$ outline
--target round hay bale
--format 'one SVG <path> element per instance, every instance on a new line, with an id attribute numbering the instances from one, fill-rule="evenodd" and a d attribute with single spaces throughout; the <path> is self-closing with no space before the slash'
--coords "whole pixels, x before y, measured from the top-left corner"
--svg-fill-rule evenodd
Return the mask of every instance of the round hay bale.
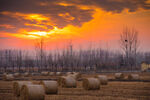
<path id="1" fill-rule="evenodd" d="M 95 78 L 88 78 L 84 79 L 82 84 L 84 89 L 87 90 L 96 90 L 100 89 L 100 83 L 99 79 Z"/>
<path id="2" fill-rule="evenodd" d="M 20 77 L 21 76 L 20 73 L 14 73 L 14 77 Z"/>
<path id="3" fill-rule="evenodd" d="M 29 77 L 30 75 L 30 73 L 29 72 L 25 72 L 24 75 L 24 77 Z"/>
<path id="4" fill-rule="evenodd" d="M 7 74 L 8 73 L 3 73 L 3 76 L 6 76 Z"/>
<path id="5" fill-rule="evenodd" d="M 73 73 L 73 72 L 67 72 L 66 75 L 74 74 Z"/>
<path id="6" fill-rule="evenodd" d="M 21 93 L 20 96 L 21 100 L 44 100 L 45 91 L 43 86 L 41 85 L 33 85 L 29 84 L 27 85 L 23 85 L 21 89 Z"/>
<path id="7" fill-rule="evenodd" d="M 76 79 L 76 80 L 80 78 L 81 78 L 81 74 L 77 72 L 73 72 L 69 74 L 66 75 L 69 76 L 70 76 Z"/>
<path id="8" fill-rule="evenodd" d="M 46 95 L 47 94 L 57 94 L 58 90 L 58 86 L 57 81 L 42 81 L 41 83 L 44 87 Z"/>
<path id="9" fill-rule="evenodd" d="M 129 80 L 139 80 L 140 78 L 139 74 L 129 74 L 128 77 Z"/>
<path id="10" fill-rule="evenodd" d="M 61 75 L 61 72 L 56 72 L 56 75 L 59 76 Z"/>
<path id="11" fill-rule="evenodd" d="M 75 74 L 71 74 L 66 76 L 71 77 L 75 79 L 76 80 L 77 80 L 77 76 Z"/>
<path id="12" fill-rule="evenodd" d="M 75 72 L 74 75 L 75 75 L 77 79 L 81 78 L 81 73 L 77 72 Z"/>
<path id="13" fill-rule="evenodd" d="M 55 75 L 55 72 L 50 72 L 49 75 L 51 76 Z"/>
<path id="14" fill-rule="evenodd" d="M 63 77 L 61 80 L 61 86 L 67 88 L 76 88 L 77 84 L 76 80 L 75 79 L 75 78 L 68 76 L 67 77 Z"/>
<path id="15" fill-rule="evenodd" d="M 13 74 L 7 74 L 3 76 L 3 80 L 6 81 L 13 81 L 14 79 L 14 78 Z"/>
<path id="16" fill-rule="evenodd" d="M 41 72 L 41 75 L 44 76 L 48 76 L 49 74 L 49 72 Z"/>
<path id="17" fill-rule="evenodd" d="M 125 77 L 123 73 L 115 73 L 115 79 L 124 79 L 124 77 Z"/>
<path id="18" fill-rule="evenodd" d="M 76 72 L 72 72 L 72 74 L 78 73 Z"/>
<path id="19" fill-rule="evenodd" d="M 38 74 L 36 73 L 31 73 L 32 76 L 36 76 Z"/>
<path id="20" fill-rule="evenodd" d="M 99 75 L 95 77 L 98 78 L 100 81 L 101 85 L 107 85 L 108 83 L 108 79 L 106 75 Z"/>
<path id="21" fill-rule="evenodd" d="M 3 73 L 2 75 L 3 81 L 4 79 L 8 73 Z"/>
<path id="22" fill-rule="evenodd" d="M 20 96 L 21 87 L 24 85 L 28 84 L 32 84 L 32 82 L 28 81 L 17 81 L 13 83 L 13 92 L 14 96 L 18 96 L 16 97 Z"/>
<path id="23" fill-rule="evenodd" d="M 32 84 L 39 85 L 41 84 L 41 81 L 32 81 L 31 80 Z"/>

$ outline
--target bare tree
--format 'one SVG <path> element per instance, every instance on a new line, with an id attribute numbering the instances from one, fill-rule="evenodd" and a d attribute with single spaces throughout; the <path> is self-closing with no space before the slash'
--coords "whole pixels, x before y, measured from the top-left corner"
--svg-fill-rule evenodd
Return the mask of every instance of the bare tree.
<path id="1" fill-rule="evenodd" d="M 125 61 L 127 66 L 136 66 L 136 58 L 139 45 L 138 32 L 137 30 L 133 28 L 131 29 L 127 27 L 125 28 L 124 29 L 120 36 L 120 41 L 121 47 L 125 54 L 126 60 Z"/>
<path id="2" fill-rule="evenodd" d="M 36 53 L 37 63 L 39 60 L 39 70 L 43 70 L 42 69 L 44 65 L 43 62 L 44 64 L 45 57 L 45 53 L 44 48 L 45 50 L 44 45 L 44 37 L 41 36 L 39 39 L 38 38 L 35 44 L 35 49 Z"/>

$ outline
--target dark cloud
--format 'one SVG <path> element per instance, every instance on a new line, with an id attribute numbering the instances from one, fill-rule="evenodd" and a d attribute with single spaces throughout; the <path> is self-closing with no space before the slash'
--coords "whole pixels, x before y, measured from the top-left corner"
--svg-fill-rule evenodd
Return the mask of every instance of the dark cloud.
<path id="1" fill-rule="evenodd" d="M 84 10 L 79 8 L 74 5 L 75 6 L 66 6 L 58 5 L 58 3 L 62 0 L 0 0 L 0 12 L 4 12 L 5 11 L 13 13 L 20 12 L 18 13 L 29 14 L 41 14 L 45 16 L 50 18 L 53 25 L 58 26 L 56 27 L 62 28 L 68 25 L 70 25 L 81 26 L 82 24 L 83 23 L 88 21 L 92 19 L 93 10 Z M 14 17 L 2 14 L 0 14 L 1 19 L 0 20 L 0 24 L 9 24 L 14 26 L 17 28 L 27 28 L 29 27 L 33 29 L 44 30 L 46 29 L 41 28 L 43 27 L 33 26 L 27 26 L 23 23 L 33 24 L 37 24 L 37 22 L 32 20 L 33 21 L 26 20 L 22 18 L 14 18 Z M 59 14 L 64 14 L 67 13 L 74 19 L 70 20 L 69 20 L 62 16 L 59 16 Z M 44 23 L 46 22 L 41 22 L 40 25 L 43 24 L 43 26 L 47 27 L 46 30 L 51 29 L 54 26 L 50 25 L 45 25 Z M 13 31 L 13 29 L 8 29 L 11 31 Z M 14 32 L 16 31 L 14 27 Z M 5 28 L 2 29 L 5 30 Z M 42 5 L 43 4 L 45 5 Z"/>
<path id="2" fill-rule="evenodd" d="M 98 7 L 104 9 L 102 10 L 120 13 L 122 10 L 127 9 L 131 12 L 133 12 L 137 10 L 138 8 L 149 9 L 150 9 L 150 4 L 147 4 L 146 1 L 148 0 L 0 0 L 0 25 L 3 24 L 8 24 L 14 26 L 14 28 L 8 29 L 4 28 L 6 27 L 1 27 L 0 29 L 3 30 L 12 31 L 10 32 L 15 32 L 20 28 L 24 28 L 42 30 L 48 31 L 48 30 L 53 28 L 53 25 L 58 27 L 61 28 L 66 27 L 64 26 L 71 25 L 80 26 L 85 22 L 91 21 L 94 10 L 95 9 L 82 9 L 77 6 L 77 5 L 92 6 Z M 39 23 L 35 20 L 30 20 L 22 18 L 22 16 L 18 16 L 17 18 L 13 16 L 5 15 L 1 12 L 5 12 L 4 11 L 10 12 L 15 14 L 16 12 L 24 14 L 42 14 L 42 15 L 47 17 L 51 20 L 46 22 L 45 20 L 40 23 Z M 67 6 L 61 5 L 59 5 L 60 2 L 66 3 L 72 4 Z M 46 23 L 51 23 L 49 22 L 53 23 L 51 25 Z M 60 16 L 60 14 L 63 14 L 63 16 Z M 28 25 L 26 24 L 24 23 L 28 23 Z M 32 24 L 33 26 L 30 25 Z M 45 27 L 40 27 L 43 26 Z"/>
<path id="3" fill-rule="evenodd" d="M 92 6 L 96 6 L 103 9 L 103 10 L 108 11 L 114 12 L 118 12 L 118 13 L 125 9 L 127 9 L 131 12 L 133 12 L 137 10 L 138 8 L 149 9 L 150 9 L 150 4 L 147 3 L 148 0 L 65 0 L 65 2 L 68 2 L 74 4 L 83 5 Z"/>

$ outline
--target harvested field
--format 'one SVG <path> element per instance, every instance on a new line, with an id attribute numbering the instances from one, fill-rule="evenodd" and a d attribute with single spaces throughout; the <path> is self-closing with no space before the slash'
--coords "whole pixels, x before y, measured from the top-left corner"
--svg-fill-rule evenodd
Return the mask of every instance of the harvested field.
<path id="1" fill-rule="evenodd" d="M 109 80 L 108 85 L 102 85 L 100 86 L 100 90 L 85 90 L 82 86 L 82 81 L 78 81 L 77 84 L 77 88 L 66 88 L 58 87 L 58 95 L 56 94 L 46 95 L 45 93 L 45 100 L 86 100 L 84 99 L 89 100 L 150 100 L 150 82 L 133 81 L 110 81 Z M 11 81 L 6 81 L 0 80 L 0 100 L 16 100 L 18 99 L 14 97 L 13 92 L 13 82 Z M 57 77 L 44 76 L 46 77 L 41 76 L 39 77 L 35 76 L 35 77 L 29 77 L 25 80 L 31 80 L 29 79 L 37 77 L 35 78 L 38 80 L 34 80 L 35 82 L 40 80 L 57 79 Z M 146 80 L 148 81 L 150 78 L 150 73 L 139 73 L 140 76 L 142 80 Z M 107 75 L 109 78 L 113 78 L 114 73 L 103 73 L 103 75 Z M 91 77 L 95 76 L 93 74 L 91 75 L 84 74 L 82 78 Z M 128 73 L 125 73 L 126 77 Z"/>

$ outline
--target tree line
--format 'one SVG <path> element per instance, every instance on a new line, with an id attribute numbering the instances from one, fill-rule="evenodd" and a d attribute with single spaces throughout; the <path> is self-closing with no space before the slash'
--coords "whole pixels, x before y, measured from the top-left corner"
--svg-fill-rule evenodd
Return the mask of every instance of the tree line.
<path id="1" fill-rule="evenodd" d="M 120 35 L 120 39 L 119 43 L 121 48 L 120 47 L 120 51 L 113 51 L 107 50 L 100 48 L 93 48 L 85 49 L 79 48 L 81 49 L 75 50 L 73 48 L 73 44 L 69 43 L 68 47 L 62 50 L 56 50 L 55 52 L 51 51 L 45 51 L 44 46 L 44 39 L 40 37 L 39 41 L 36 42 L 35 46 L 35 50 L 34 54 L 29 51 L 17 50 L 6 49 L 0 50 L 0 71 L 3 72 L 13 72 L 20 71 L 18 72 L 32 71 L 30 72 L 37 71 L 75 71 L 90 72 L 95 71 L 93 72 L 100 71 L 127 71 L 140 70 L 140 66 L 143 61 L 147 63 L 150 63 L 150 52 L 139 52 L 139 45 L 140 43 L 138 37 L 138 32 L 134 29 L 128 28 L 126 27 Z"/>

